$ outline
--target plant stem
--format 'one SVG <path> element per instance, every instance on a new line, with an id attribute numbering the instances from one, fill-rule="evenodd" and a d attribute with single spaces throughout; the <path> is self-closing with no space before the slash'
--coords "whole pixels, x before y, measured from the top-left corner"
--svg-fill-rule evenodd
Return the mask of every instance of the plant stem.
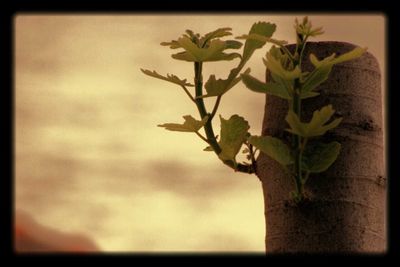
<path id="1" fill-rule="evenodd" d="M 295 176 L 297 192 L 300 197 L 303 198 L 303 189 L 304 185 L 302 175 L 302 170 L 301 166 L 303 149 L 301 136 L 295 134 L 293 140 L 294 141 L 293 146 L 295 154 Z M 301 78 L 297 78 L 294 82 L 293 107 L 292 106 L 293 111 L 299 118 L 301 121 L 301 86 L 300 82 Z M 294 62 L 294 66 L 299 66 L 301 70 L 301 63 L 305 45 L 306 40 L 300 39 L 300 41 L 296 47 L 296 53 L 299 55 Z"/>
<path id="2" fill-rule="evenodd" d="M 300 51 L 301 51 L 299 57 L 298 64 L 301 69 L 302 60 L 304 51 L 306 44 L 306 43 L 308 36 L 306 36 L 303 41 L 299 47 Z"/>
<path id="3" fill-rule="evenodd" d="M 202 135 L 198 132 L 197 131 L 195 132 L 197 136 L 198 136 L 203 140 L 208 143 L 210 142 Z"/>
<path id="4" fill-rule="evenodd" d="M 188 90 L 184 85 L 181 85 L 181 86 L 185 92 L 189 97 L 192 101 L 196 103 L 195 100 Z"/>
<path id="5" fill-rule="evenodd" d="M 212 120 L 212 117 L 213 119 L 218 109 L 222 96 L 223 95 L 220 95 L 218 96 L 217 97 L 214 107 L 210 116 L 209 120 Z"/>
<path id="6" fill-rule="evenodd" d="M 194 80 L 195 84 L 195 93 L 196 95 L 195 102 L 200 114 L 202 120 L 205 116 L 209 115 L 205 107 L 203 98 L 199 98 L 202 94 L 202 88 L 203 84 L 202 75 L 202 62 L 195 62 L 194 65 L 195 76 Z M 207 141 L 213 149 L 218 156 L 222 150 L 217 141 L 213 130 L 211 116 L 204 126 L 205 134 L 206 132 Z M 250 174 L 254 172 L 253 168 L 249 166 L 241 164 L 235 164 L 235 162 L 228 160 L 222 162 L 227 165 L 236 171 L 242 172 Z"/>
<path id="7" fill-rule="evenodd" d="M 195 102 L 198 109 L 201 117 L 202 119 L 208 115 L 204 104 L 204 100 L 201 98 L 197 97 L 202 95 L 202 88 L 203 84 L 202 77 L 202 62 L 195 62 L 194 64 L 195 76 L 195 89 L 196 97 Z M 217 143 L 210 119 L 208 119 L 204 127 L 208 142 L 216 153 L 219 154 L 221 151 L 221 149 L 218 143 Z"/>
<path id="8" fill-rule="evenodd" d="M 288 49 L 287 49 L 285 45 L 281 45 L 280 48 L 282 48 L 287 55 L 288 55 L 290 60 L 294 61 L 295 59 Z"/>
<path id="9" fill-rule="evenodd" d="M 303 193 L 302 179 L 301 160 L 302 153 L 301 144 L 301 136 L 297 135 L 294 135 L 294 143 L 293 145 L 295 153 L 295 173 L 297 192 L 298 192 L 301 197 Z M 300 118 L 301 114 L 301 101 L 298 83 L 298 79 L 296 79 L 295 84 L 295 89 L 293 105 L 293 110 L 298 117 Z"/>

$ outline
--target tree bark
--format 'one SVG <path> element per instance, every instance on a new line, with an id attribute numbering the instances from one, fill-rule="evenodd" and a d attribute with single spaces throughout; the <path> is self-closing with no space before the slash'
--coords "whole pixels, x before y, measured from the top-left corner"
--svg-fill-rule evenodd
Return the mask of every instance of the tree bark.
<path id="1" fill-rule="evenodd" d="M 294 182 L 283 170 L 279 164 L 261 152 L 257 160 L 258 175 L 262 182 L 265 206 L 266 228 L 266 253 L 289 253 L 294 252 L 317 253 L 323 252 L 368 253 L 383 253 L 386 249 L 386 231 L 385 227 L 386 205 L 386 176 L 384 167 L 383 126 L 381 84 L 381 76 L 377 61 L 374 56 L 367 52 L 360 58 L 334 66 L 329 79 L 319 87 L 320 96 L 302 101 L 302 121 L 309 121 L 313 111 L 331 103 L 336 113 L 344 119 L 339 126 L 320 138 L 323 142 L 338 141 L 342 146 L 341 151 L 335 163 L 324 173 L 311 175 L 304 188 L 310 199 L 299 206 L 291 204 L 289 194 L 294 188 Z M 290 141 L 290 134 L 285 131 L 288 126 L 285 120 L 288 108 L 288 102 L 267 94 L 262 135 L 270 135 Z M 310 51 L 320 59 L 335 53 L 339 55 L 349 51 L 356 47 L 352 44 L 339 42 L 308 42 L 305 49 L 302 70 L 311 71 L 313 67 L 309 60 Z M 288 48 L 293 51 L 294 46 L 289 44 Z"/>

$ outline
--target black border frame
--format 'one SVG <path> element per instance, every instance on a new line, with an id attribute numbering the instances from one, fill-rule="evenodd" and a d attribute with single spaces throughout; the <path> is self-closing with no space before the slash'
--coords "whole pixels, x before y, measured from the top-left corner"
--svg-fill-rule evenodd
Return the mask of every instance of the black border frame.
<path id="1" fill-rule="evenodd" d="M 382 260 L 397 256 L 395 251 L 399 251 L 400 231 L 400 223 L 396 217 L 397 199 L 399 195 L 398 171 L 395 154 L 396 148 L 400 148 L 396 139 L 399 134 L 395 124 L 396 113 L 392 110 L 396 102 L 395 92 L 400 89 L 399 83 L 400 71 L 396 63 L 399 58 L 398 51 L 399 44 L 397 38 L 396 27 L 399 23 L 400 14 L 396 14 L 395 1 L 351 1 L 337 0 L 328 4 L 323 1 L 292 1 L 292 0 L 269 2 L 254 1 L 251 5 L 232 0 L 230 4 L 214 1 L 213 3 L 201 2 L 193 2 L 191 7 L 182 7 L 179 2 L 143 2 L 114 0 L 109 2 L 93 1 L 54 1 L 50 3 L 43 1 L 31 1 L 7 1 L 1 3 L 0 32 L 5 36 L 0 43 L 2 56 L 2 76 L 0 80 L 3 83 L 1 113 L 5 123 L 10 126 L 7 137 L 2 139 L 4 143 L 2 151 L 8 153 L 2 159 L 7 159 L 6 166 L 9 172 L 0 180 L 2 215 L 0 221 L 1 239 L 0 255 L 10 257 L 14 259 L 37 258 L 73 258 L 77 257 L 81 260 L 91 259 L 99 257 L 102 261 L 106 258 L 110 258 L 113 263 L 115 259 L 123 259 L 132 257 L 137 259 L 153 257 L 158 258 L 172 258 L 178 256 L 184 258 L 199 258 L 205 256 L 214 259 L 230 257 L 236 261 L 240 258 L 266 258 L 266 263 L 273 262 L 286 263 L 290 261 L 298 263 L 310 263 L 316 261 L 322 263 L 334 263 L 340 261 L 354 260 L 358 263 L 381 263 Z M 167 12 L 182 13 L 257 13 L 268 12 L 289 14 L 294 13 L 357 13 L 361 14 L 378 13 L 386 16 L 386 36 L 387 104 L 386 108 L 387 112 L 386 122 L 387 130 L 387 149 L 386 154 L 388 182 L 388 250 L 386 254 L 378 255 L 351 255 L 323 254 L 310 256 L 304 255 L 271 255 L 223 253 L 202 253 L 198 254 L 184 253 L 168 254 L 164 253 L 156 254 L 85 254 L 81 255 L 73 254 L 15 254 L 13 247 L 13 207 L 14 149 L 14 107 L 13 76 L 14 72 L 13 57 L 14 38 L 13 27 L 14 15 L 21 13 L 68 13 L 103 14 L 116 13 L 120 14 L 139 13 L 169 13 Z M 7 132 L 3 129 L 3 134 Z"/>

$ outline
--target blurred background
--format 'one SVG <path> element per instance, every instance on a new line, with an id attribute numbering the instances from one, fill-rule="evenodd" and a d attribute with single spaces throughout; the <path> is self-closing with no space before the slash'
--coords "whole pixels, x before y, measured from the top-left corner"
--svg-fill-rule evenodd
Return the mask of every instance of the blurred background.
<path id="1" fill-rule="evenodd" d="M 53 244 L 66 242 L 61 235 L 72 233 L 89 240 L 89 247 L 108 252 L 145 252 L 206 251 L 263 252 L 265 233 L 262 190 L 259 180 L 254 176 L 234 172 L 222 164 L 214 154 L 202 151 L 206 144 L 194 134 L 169 132 L 155 125 L 168 122 L 183 122 L 182 116 L 188 114 L 198 118 L 197 109 L 178 86 L 148 77 L 141 73 L 140 68 L 156 70 L 161 74 L 172 73 L 192 81 L 194 75 L 192 64 L 170 58 L 173 51 L 159 43 L 176 39 L 187 29 L 203 34 L 222 27 L 233 27 L 233 36 L 245 35 L 255 21 L 268 21 L 278 25 L 274 38 L 295 42 L 293 24 L 296 17 L 300 19 L 306 14 L 203 14 L 186 14 L 76 15 L 26 14 L 20 13 L 14 19 L 15 41 L 15 106 L 15 178 L 15 210 L 20 230 L 50 244 L 48 250 L 61 249 Z M 378 59 L 382 73 L 385 74 L 385 17 L 379 14 L 362 15 L 358 14 L 327 15 L 308 14 L 314 26 L 323 26 L 325 33 L 314 41 L 330 40 L 350 42 L 365 47 Z M 264 95 L 251 92 L 240 83 L 223 98 L 218 113 L 227 118 L 236 113 L 246 118 L 250 122 L 252 134 L 260 134 L 264 108 Z M 205 63 L 203 76 L 206 81 L 210 74 L 216 74 L 217 78 L 225 78 L 237 62 L 227 61 L 216 63 Z M 265 69 L 261 59 L 270 46 L 266 45 L 255 53 L 248 63 L 253 75 L 263 80 Z M 209 99 L 207 103 L 210 110 L 216 99 Z M 219 133 L 219 122 L 214 124 L 215 132 Z"/>

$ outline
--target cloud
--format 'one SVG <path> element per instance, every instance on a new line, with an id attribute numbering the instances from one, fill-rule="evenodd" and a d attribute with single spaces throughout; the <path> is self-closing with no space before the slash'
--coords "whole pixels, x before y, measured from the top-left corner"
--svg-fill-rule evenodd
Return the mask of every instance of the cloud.
<path id="1" fill-rule="evenodd" d="M 152 187 L 158 190 L 170 191 L 183 197 L 187 197 L 191 198 L 195 197 L 199 197 L 206 199 L 213 197 L 218 194 L 232 190 L 242 185 L 242 181 L 239 179 L 233 179 L 232 177 L 235 173 L 221 164 L 220 168 L 216 168 L 208 169 L 207 166 L 197 165 L 191 164 L 184 161 L 165 159 L 167 160 L 158 160 L 147 163 L 146 168 L 148 171 L 148 175 L 146 178 Z"/>
<path id="2" fill-rule="evenodd" d="M 28 154 L 22 155 L 17 155 L 16 162 L 16 173 L 15 177 L 16 197 L 17 206 L 21 205 L 30 207 L 34 206 L 38 207 L 48 205 L 48 202 L 57 203 L 61 206 L 64 202 L 63 196 L 75 190 L 77 169 L 81 168 L 81 163 L 74 159 L 67 157 L 59 156 L 52 154 L 43 154 L 38 153 L 30 155 Z"/>

